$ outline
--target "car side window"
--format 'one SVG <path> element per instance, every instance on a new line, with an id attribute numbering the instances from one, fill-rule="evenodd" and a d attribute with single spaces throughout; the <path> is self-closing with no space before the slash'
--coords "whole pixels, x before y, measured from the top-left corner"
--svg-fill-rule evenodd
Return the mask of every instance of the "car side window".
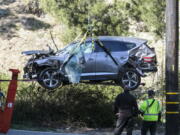
<path id="1" fill-rule="evenodd" d="M 105 47 L 106 48 L 110 51 L 114 52 L 125 51 L 129 50 L 135 47 L 136 45 L 133 43 L 124 42 L 114 41 L 101 41 Z M 96 45 L 96 47 L 95 51 L 98 52 L 102 52 L 103 50 L 100 46 Z"/>
<path id="2" fill-rule="evenodd" d="M 125 50 L 123 51 L 126 51 L 131 49 L 135 47 L 136 45 L 133 43 L 126 42 L 122 42 L 121 41 L 122 47 L 123 45 Z"/>

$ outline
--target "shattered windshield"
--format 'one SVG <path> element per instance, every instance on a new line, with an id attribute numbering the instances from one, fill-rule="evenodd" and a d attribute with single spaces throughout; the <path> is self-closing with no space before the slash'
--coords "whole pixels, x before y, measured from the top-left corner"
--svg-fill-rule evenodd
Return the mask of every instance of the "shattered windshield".
<path id="1" fill-rule="evenodd" d="M 85 66 L 86 61 L 85 58 L 85 54 L 92 53 L 93 49 L 92 42 L 89 42 L 85 43 L 85 42 L 80 45 L 80 43 L 76 43 L 72 44 L 66 48 L 65 48 L 64 52 L 68 53 L 69 55 L 64 62 L 65 64 L 66 62 L 65 66 L 65 70 L 68 78 L 70 82 L 75 83 L 79 83 L 82 71 L 82 70 Z"/>
<path id="2" fill-rule="evenodd" d="M 64 54 L 71 52 L 72 49 L 75 48 L 78 43 L 72 43 L 68 45 L 57 53 L 66 53 Z"/>

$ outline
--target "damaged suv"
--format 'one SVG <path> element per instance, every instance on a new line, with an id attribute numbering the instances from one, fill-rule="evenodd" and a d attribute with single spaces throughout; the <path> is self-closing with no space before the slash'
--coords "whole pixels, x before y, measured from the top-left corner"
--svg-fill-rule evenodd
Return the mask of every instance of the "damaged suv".
<path id="1" fill-rule="evenodd" d="M 145 73 L 150 72 L 156 72 L 157 68 L 156 55 L 154 49 L 147 46 L 147 40 L 137 38 L 127 37 L 105 36 L 101 36 L 96 39 L 92 38 L 87 39 L 82 42 L 74 42 L 70 44 L 63 49 L 58 51 L 55 54 L 50 48 L 50 52 L 36 51 L 27 51 L 22 53 L 28 55 L 33 55 L 33 57 L 29 60 L 24 69 L 24 77 L 30 79 L 35 79 L 45 88 L 50 89 L 54 89 L 64 84 L 71 83 L 77 83 L 85 81 L 83 80 L 88 80 L 91 82 L 100 82 L 104 81 L 113 80 L 117 84 L 123 87 L 126 87 L 132 90 L 136 89 L 140 85 L 141 81 L 141 77 L 146 77 Z"/>

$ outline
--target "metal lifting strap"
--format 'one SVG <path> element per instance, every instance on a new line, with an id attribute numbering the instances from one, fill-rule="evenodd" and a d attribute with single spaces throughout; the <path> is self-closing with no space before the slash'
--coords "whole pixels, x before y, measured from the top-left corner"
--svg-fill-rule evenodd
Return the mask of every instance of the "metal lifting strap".
<path id="1" fill-rule="evenodd" d="M 105 52 L 105 54 L 106 52 L 117 66 L 118 66 L 118 63 L 111 54 L 110 52 L 103 44 L 98 38 L 97 41 L 99 44 L 98 44 Z"/>
<path id="2" fill-rule="evenodd" d="M 150 105 L 149 104 L 148 99 L 147 102 L 147 107 L 144 113 L 147 111 L 149 114 L 148 110 L 153 104 L 155 101 L 155 100 L 154 98 Z"/>

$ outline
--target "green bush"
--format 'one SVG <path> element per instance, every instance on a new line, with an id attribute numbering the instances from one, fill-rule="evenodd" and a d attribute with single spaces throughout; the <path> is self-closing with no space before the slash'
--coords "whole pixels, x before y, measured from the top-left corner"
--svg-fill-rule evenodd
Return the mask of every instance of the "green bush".
<path id="1" fill-rule="evenodd" d="M 148 31 L 154 33 L 154 34 L 157 40 L 158 38 L 162 39 L 164 37 L 165 29 L 165 8 L 166 4 L 164 0 L 130 0 L 129 5 L 127 9 L 129 12 L 129 16 L 134 20 L 138 22 L 143 22 L 145 26 L 144 25 L 143 31 Z"/>
<path id="2" fill-rule="evenodd" d="M 31 85 L 27 87 L 23 87 L 18 90 L 14 113 L 13 122 L 15 124 L 22 124 L 33 123 L 34 126 L 42 127 L 53 127 L 68 126 L 72 126 L 103 127 L 112 127 L 114 120 L 114 115 L 112 109 L 114 97 L 122 90 L 118 87 L 112 86 L 90 85 L 79 84 L 77 85 L 68 85 L 64 87 L 53 92 L 49 92 L 46 90 L 35 85 Z M 109 89 L 109 92 L 105 91 Z M 114 89 L 114 91 L 111 90 Z"/>
<path id="3" fill-rule="evenodd" d="M 90 25 L 92 26 L 92 29 L 95 35 L 127 35 L 128 33 L 129 26 L 128 17 L 125 11 L 125 2 L 117 2 L 112 5 L 103 0 L 91 0 L 91 2 L 88 0 L 79 1 L 79 0 L 70 1 L 66 0 L 40 0 L 40 4 L 42 8 L 45 12 L 47 12 L 56 17 L 59 22 L 62 23 L 66 24 L 71 28 L 75 27 L 81 29 L 82 32 L 86 32 Z"/>
<path id="4" fill-rule="evenodd" d="M 122 1 L 114 0 L 110 3 L 104 0 L 80 0 L 82 1 L 76 0 L 39 0 L 41 8 L 47 13 L 49 13 L 55 17 L 61 23 L 68 25 L 70 29 L 74 27 L 79 28 L 83 33 L 87 31 L 87 29 L 91 27 L 93 32 L 96 36 L 103 35 L 109 35 L 124 36 L 129 35 L 129 27 L 132 23 L 134 21 L 133 25 L 137 25 L 134 23 L 142 23 L 142 27 L 140 31 L 148 31 L 154 33 L 157 38 L 161 38 L 164 36 L 165 28 L 165 1 L 163 0 L 134 0 Z"/>

